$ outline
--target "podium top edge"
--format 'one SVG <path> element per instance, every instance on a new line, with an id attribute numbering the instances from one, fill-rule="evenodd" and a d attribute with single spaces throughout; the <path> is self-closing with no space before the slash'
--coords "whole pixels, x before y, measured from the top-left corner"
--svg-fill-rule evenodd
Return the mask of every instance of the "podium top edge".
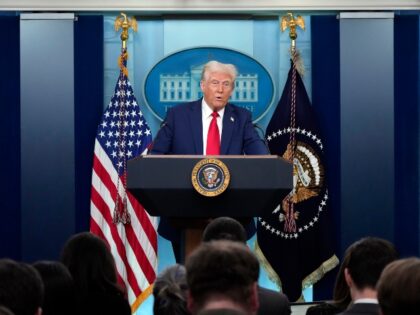
<path id="1" fill-rule="evenodd" d="M 279 159 L 277 158 L 283 159 L 283 158 L 277 155 L 141 155 L 140 158 L 154 159 L 165 158 L 185 158 L 202 159 L 209 158 L 230 159 Z"/>

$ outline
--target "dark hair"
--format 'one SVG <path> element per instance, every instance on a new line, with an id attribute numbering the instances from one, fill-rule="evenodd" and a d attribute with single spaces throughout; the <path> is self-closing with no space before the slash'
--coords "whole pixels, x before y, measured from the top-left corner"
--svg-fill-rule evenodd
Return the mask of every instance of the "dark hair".
<path id="1" fill-rule="evenodd" d="M 202 241 L 207 242 L 215 240 L 228 240 L 241 242 L 246 244 L 246 232 L 244 228 L 241 223 L 234 219 L 229 217 L 219 217 L 214 219 L 208 224 L 203 232 Z"/>
<path id="2" fill-rule="evenodd" d="M 347 249 L 346 253 L 349 257 L 347 267 L 349 274 L 350 274 L 355 285 L 359 290 L 367 287 L 375 288 L 377 282 L 382 271 L 386 265 L 398 258 L 398 254 L 393 244 L 386 240 L 374 237 L 366 237 L 354 243 Z"/>
<path id="3" fill-rule="evenodd" d="M 65 265 L 56 261 L 38 261 L 33 264 L 33 267 L 38 270 L 39 274 L 40 274 L 44 284 L 44 300 L 42 306 L 42 315 L 70 315 L 75 313 L 75 287 L 73 279 L 69 271 Z"/>
<path id="4" fill-rule="evenodd" d="M 169 267 L 159 274 L 154 284 L 153 293 L 154 297 L 153 314 L 156 315 L 183 315 L 190 314 L 187 309 L 187 302 L 186 304 L 188 286 L 186 280 L 186 271 L 184 266 L 177 264 Z"/>
<path id="5" fill-rule="evenodd" d="M 202 308 L 209 296 L 216 294 L 222 294 L 227 298 L 240 305 L 248 306 L 252 292 L 252 285 L 258 281 L 259 271 L 259 264 L 257 259 L 248 247 L 242 243 L 229 241 L 211 241 L 213 242 L 203 243 L 187 258 L 186 266 L 187 272 L 187 282 L 190 294 L 198 308 Z"/>
<path id="6" fill-rule="evenodd" d="M 210 309 L 202 310 L 197 313 L 197 315 L 247 315 L 247 313 L 241 310 L 235 309 L 222 308 L 219 308 L 215 309 Z"/>
<path id="7" fill-rule="evenodd" d="M 16 315 L 34 315 L 41 306 L 42 305 L 44 289 L 41 278 L 37 271 L 30 265 L 8 259 L 0 259 L 0 305 L 3 305 L 11 310 Z"/>
<path id="8" fill-rule="evenodd" d="M 336 277 L 334 286 L 333 291 L 333 299 L 332 304 L 340 310 L 344 311 L 348 306 L 352 300 L 351 293 L 350 295 L 350 290 L 345 280 L 344 271 L 348 264 L 350 256 L 347 252 L 342 261 L 338 272 Z"/>
<path id="9" fill-rule="evenodd" d="M 114 260 L 105 242 L 100 238 L 89 232 L 82 232 L 71 237 L 64 246 L 61 257 L 62 263 L 67 266 L 73 278 L 79 295 L 84 299 L 88 296 L 90 291 L 96 291 L 105 292 L 110 290 L 121 291 L 117 283 L 117 275 Z"/>
<path id="10" fill-rule="evenodd" d="M 311 306 L 307 309 L 305 314 L 308 315 L 331 315 L 338 314 L 343 312 L 343 310 L 339 308 L 334 303 L 322 302 L 322 303 Z"/>
<path id="11" fill-rule="evenodd" d="M 381 309 L 384 315 L 415 315 L 419 314 L 420 306 L 420 258 L 412 258 L 400 259 L 389 264 L 383 271 L 377 285 L 378 299 Z"/>

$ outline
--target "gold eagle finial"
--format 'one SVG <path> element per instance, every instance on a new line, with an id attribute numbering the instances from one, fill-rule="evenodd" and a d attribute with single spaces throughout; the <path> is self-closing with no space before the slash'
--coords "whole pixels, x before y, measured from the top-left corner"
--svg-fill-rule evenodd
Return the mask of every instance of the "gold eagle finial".
<path id="1" fill-rule="evenodd" d="M 292 13 L 288 13 L 288 14 L 282 17 L 281 20 L 281 31 L 284 32 L 289 26 L 290 30 L 289 37 L 293 40 L 297 38 L 296 27 L 300 27 L 303 30 L 305 30 L 305 24 L 304 19 L 300 16 L 299 15 L 295 18 Z"/>
<path id="2" fill-rule="evenodd" d="M 129 37 L 128 32 L 129 28 L 132 28 L 136 33 L 138 28 L 136 19 L 134 17 L 128 18 L 126 14 L 125 13 L 121 13 L 121 15 L 116 17 L 114 24 L 114 28 L 117 33 L 122 28 L 122 32 L 120 36 L 124 50 L 126 47 L 126 41 L 127 41 Z"/>
<path id="3" fill-rule="evenodd" d="M 295 41 L 297 37 L 297 27 L 299 27 L 303 30 L 305 30 L 305 22 L 303 18 L 304 17 L 298 16 L 294 17 L 293 13 L 288 13 L 287 15 L 283 16 L 282 17 L 280 23 L 280 28 L 283 33 L 287 28 L 290 28 L 289 35 L 289 36 L 292 41 L 292 53 L 295 49 Z"/>

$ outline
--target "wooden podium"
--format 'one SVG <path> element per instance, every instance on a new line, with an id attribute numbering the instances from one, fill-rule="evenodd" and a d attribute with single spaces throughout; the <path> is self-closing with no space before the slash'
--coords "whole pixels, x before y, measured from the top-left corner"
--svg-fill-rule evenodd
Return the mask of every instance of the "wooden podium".
<path id="1" fill-rule="evenodd" d="M 185 235 L 184 253 L 185 257 L 201 242 L 201 233 L 210 218 L 225 216 L 233 217 L 239 220 L 265 215 L 271 213 L 288 193 L 293 189 L 293 172 L 291 163 L 277 156 L 272 155 L 244 156 L 214 156 L 210 157 L 222 161 L 228 168 L 230 175 L 230 182 L 226 190 L 221 195 L 210 197 L 199 194 L 194 188 L 192 182 L 192 172 L 197 163 L 210 156 L 184 155 L 150 155 L 139 157 L 128 161 L 127 172 L 127 187 L 131 192 L 152 216 L 165 216 L 171 219 L 177 227 L 183 230 Z"/>

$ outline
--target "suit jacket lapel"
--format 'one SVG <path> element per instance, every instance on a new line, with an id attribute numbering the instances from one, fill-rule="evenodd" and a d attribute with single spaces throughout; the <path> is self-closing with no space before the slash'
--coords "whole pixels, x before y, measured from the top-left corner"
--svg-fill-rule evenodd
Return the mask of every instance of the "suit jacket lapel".
<path id="1" fill-rule="evenodd" d="M 228 104 L 225 108 L 225 110 L 223 118 L 223 125 L 221 143 L 221 155 L 225 155 L 228 154 L 228 150 L 231 140 L 235 124 L 236 116 L 232 107 Z"/>
<path id="2" fill-rule="evenodd" d="M 201 103 L 201 99 L 197 101 L 192 103 L 191 103 L 189 115 L 189 119 L 191 128 L 191 133 L 193 137 L 194 143 L 194 152 L 191 153 L 201 155 L 203 154 L 203 137 L 202 116 Z"/>

